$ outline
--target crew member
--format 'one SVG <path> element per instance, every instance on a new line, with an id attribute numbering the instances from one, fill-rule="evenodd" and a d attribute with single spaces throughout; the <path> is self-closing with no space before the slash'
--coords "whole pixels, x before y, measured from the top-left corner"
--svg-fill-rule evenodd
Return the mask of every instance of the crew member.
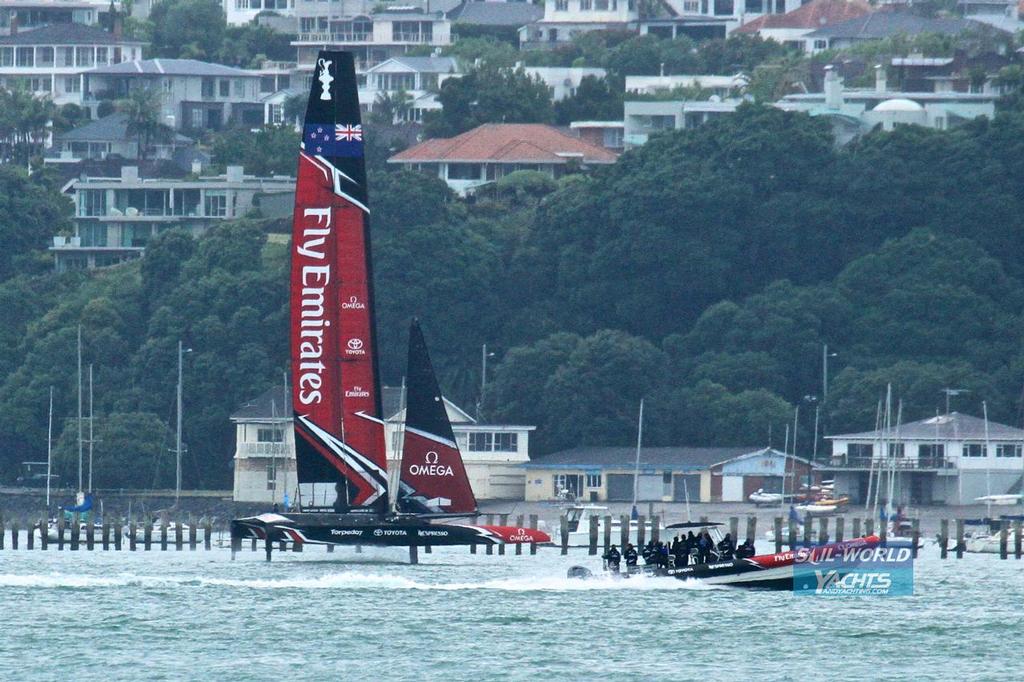
<path id="1" fill-rule="evenodd" d="M 632 543 L 629 543 L 624 554 L 627 570 L 631 571 L 637 568 L 638 552 Z"/>
<path id="2" fill-rule="evenodd" d="M 726 533 L 725 537 L 718 543 L 717 548 L 719 555 L 720 560 L 731 560 L 733 556 L 735 549 L 733 541 L 731 537 L 731 533 Z"/>
<path id="3" fill-rule="evenodd" d="M 649 540 L 642 550 L 642 555 L 645 565 L 650 565 L 655 562 L 656 556 L 654 550 L 654 540 Z"/>
<path id="4" fill-rule="evenodd" d="M 703 564 L 709 563 L 708 562 L 712 546 L 712 542 L 708 533 L 705 531 L 699 534 L 698 541 L 698 563 Z"/>
<path id="5" fill-rule="evenodd" d="M 744 543 L 739 546 L 736 550 L 736 558 L 740 559 L 743 558 L 748 558 L 754 556 L 756 552 L 752 539 L 747 538 Z"/>
<path id="6" fill-rule="evenodd" d="M 617 573 L 620 570 L 621 554 L 614 543 L 604 555 L 603 558 L 605 560 L 607 568 Z"/>

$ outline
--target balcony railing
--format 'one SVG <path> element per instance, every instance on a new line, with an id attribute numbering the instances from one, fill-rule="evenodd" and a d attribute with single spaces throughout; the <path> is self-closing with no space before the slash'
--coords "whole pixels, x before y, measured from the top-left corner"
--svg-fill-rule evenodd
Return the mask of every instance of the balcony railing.
<path id="1" fill-rule="evenodd" d="M 371 32 L 311 32 L 307 33 L 299 33 L 297 42 L 330 43 L 342 43 L 371 42 L 373 37 Z"/>
<path id="2" fill-rule="evenodd" d="M 954 468 L 954 462 L 943 456 L 928 456 L 919 458 L 909 457 L 895 457 L 895 468 L 901 470 L 929 470 Z M 872 465 L 876 468 L 887 468 L 893 465 L 892 459 L 881 457 L 861 456 L 851 457 L 837 455 L 832 457 L 830 463 L 832 467 L 863 469 L 870 469 Z"/>
<path id="3" fill-rule="evenodd" d="M 237 444 L 237 455 L 243 457 L 292 457 L 294 455 L 289 444 L 282 442 L 241 442 Z"/>
<path id="4" fill-rule="evenodd" d="M 393 32 L 393 42 L 429 43 L 433 42 L 433 35 L 429 33 L 411 32 Z"/>

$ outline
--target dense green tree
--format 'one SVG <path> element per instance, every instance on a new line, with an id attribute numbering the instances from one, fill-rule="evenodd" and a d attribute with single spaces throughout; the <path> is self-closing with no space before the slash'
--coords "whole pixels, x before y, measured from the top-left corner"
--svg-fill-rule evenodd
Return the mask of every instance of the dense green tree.
<path id="1" fill-rule="evenodd" d="M 229 165 L 242 165 L 247 173 L 262 176 L 266 176 L 274 174 L 292 176 L 296 173 L 296 154 L 299 147 L 299 136 L 290 125 L 264 127 L 254 132 L 247 129 L 233 129 L 219 134 L 213 139 L 212 154 L 214 163 L 224 166 Z"/>
<path id="2" fill-rule="evenodd" d="M 622 90 L 611 87 L 607 81 L 593 76 L 585 76 L 576 90 L 571 96 L 554 104 L 556 123 L 563 126 L 577 120 L 596 120 L 600 121 L 621 120 L 623 115 L 623 99 Z"/>
<path id="3" fill-rule="evenodd" d="M 30 177 L 21 169 L 3 164 L 0 168 L 0 282 L 19 273 L 35 269 L 25 261 L 36 258 L 54 235 L 68 229 L 72 205 L 60 192 Z"/>
<path id="4" fill-rule="evenodd" d="M 167 140 L 173 135 L 173 131 L 161 121 L 161 99 L 164 94 L 160 91 L 143 88 L 134 88 L 129 92 L 127 97 L 117 102 L 116 106 L 127 118 L 127 134 L 134 137 L 137 143 L 137 159 L 145 159 L 148 148 L 154 142 Z"/>
<path id="5" fill-rule="evenodd" d="M 108 414 L 96 413 L 93 426 L 92 479 L 94 488 L 106 489 L 120 487 L 143 489 L 173 489 L 175 484 L 175 454 L 168 449 L 174 446 L 173 433 L 157 414 L 139 412 L 117 412 Z M 78 488 L 78 420 L 68 419 L 56 440 L 54 451 L 54 470 L 62 487 Z M 87 444 L 83 449 L 83 485 L 88 483 L 89 451 Z M 88 437 L 87 421 L 84 435 Z"/>
<path id="6" fill-rule="evenodd" d="M 539 79 L 527 75 L 523 69 L 498 68 L 489 64 L 484 64 L 471 70 L 462 78 L 449 78 L 440 86 L 439 100 L 444 108 L 439 112 L 431 112 L 425 120 L 425 131 L 429 137 L 451 137 L 486 123 L 549 123 L 553 118 L 549 88 Z"/>
<path id="7" fill-rule="evenodd" d="M 219 55 L 224 45 L 226 30 L 226 18 L 220 3 L 216 0 L 161 0 L 153 4 L 148 20 L 151 28 L 152 52 L 154 56 L 172 58 L 189 58 L 212 61 Z"/>

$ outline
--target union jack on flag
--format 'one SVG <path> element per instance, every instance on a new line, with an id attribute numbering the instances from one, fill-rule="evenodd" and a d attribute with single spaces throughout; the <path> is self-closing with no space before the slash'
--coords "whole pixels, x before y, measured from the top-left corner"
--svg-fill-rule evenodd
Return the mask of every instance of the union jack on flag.
<path id="1" fill-rule="evenodd" d="M 337 124 L 335 128 L 335 139 L 338 141 L 362 141 L 362 130 L 361 125 L 341 124 Z"/>

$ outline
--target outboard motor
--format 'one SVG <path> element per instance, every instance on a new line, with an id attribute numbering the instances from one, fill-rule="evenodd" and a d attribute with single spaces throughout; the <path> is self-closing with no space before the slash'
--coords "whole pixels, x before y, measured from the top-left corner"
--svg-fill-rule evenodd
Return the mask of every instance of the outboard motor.
<path id="1" fill-rule="evenodd" d="M 574 565 L 567 570 L 567 578 L 574 579 L 588 579 L 594 576 L 593 575 L 592 571 L 584 566 Z"/>

